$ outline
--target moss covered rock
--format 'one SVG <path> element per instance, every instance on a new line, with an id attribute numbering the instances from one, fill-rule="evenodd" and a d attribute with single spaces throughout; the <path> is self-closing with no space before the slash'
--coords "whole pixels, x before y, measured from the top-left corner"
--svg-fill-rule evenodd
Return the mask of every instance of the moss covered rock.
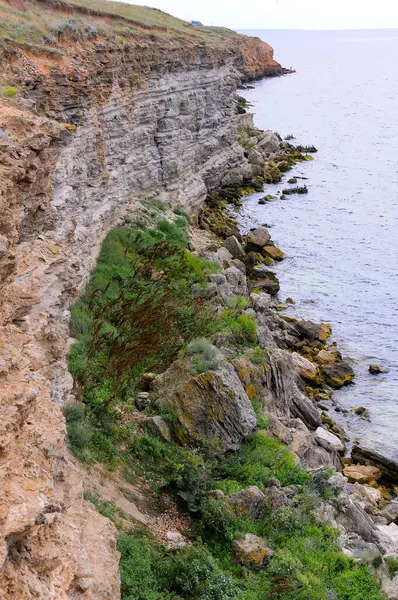
<path id="1" fill-rule="evenodd" d="M 343 361 L 330 365 L 324 365 L 322 368 L 322 374 L 324 377 L 327 384 L 334 388 L 339 388 L 352 382 L 355 376 L 355 374 L 352 368 L 348 363 Z"/>
<path id="2" fill-rule="evenodd" d="M 188 357 L 178 360 L 164 373 L 159 376 L 154 383 L 154 387 L 158 395 L 158 405 L 171 410 L 176 417 L 171 424 L 178 441 L 184 445 L 196 445 L 210 442 L 214 442 L 222 451 L 238 449 L 244 437 L 253 432 L 256 426 L 256 416 L 249 398 L 233 366 L 224 359 L 220 352 L 218 368 L 193 376 L 190 371 Z"/>
<path id="3" fill-rule="evenodd" d="M 242 565 L 249 568 L 256 569 L 265 567 L 269 562 L 273 555 L 272 551 L 266 544 L 263 539 L 255 535 L 247 533 L 242 540 L 236 540 L 234 543 L 234 552 L 236 560 Z"/>

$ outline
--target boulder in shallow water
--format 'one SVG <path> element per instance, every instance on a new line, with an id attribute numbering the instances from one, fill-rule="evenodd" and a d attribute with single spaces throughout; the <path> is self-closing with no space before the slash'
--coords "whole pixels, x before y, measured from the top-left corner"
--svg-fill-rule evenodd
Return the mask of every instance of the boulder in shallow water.
<path id="1" fill-rule="evenodd" d="M 281 250 L 277 247 L 273 245 L 268 245 L 263 247 L 262 252 L 263 255 L 268 256 L 274 260 L 277 261 L 282 261 L 285 257 L 285 255 L 282 250 Z"/>
<path id="2" fill-rule="evenodd" d="M 348 363 L 343 361 L 330 365 L 326 365 L 322 366 L 322 374 L 324 377 L 327 384 L 334 388 L 339 388 L 352 382 L 355 376 L 355 374 L 352 368 Z"/>
<path id="3" fill-rule="evenodd" d="M 234 545 L 234 554 L 237 561 L 242 565 L 249 568 L 257 569 L 265 567 L 269 562 L 273 555 L 273 551 L 267 546 L 263 539 L 253 534 L 247 533 L 242 540 L 235 540 Z"/>
<path id="4" fill-rule="evenodd" d="M 330 337 L 332 330 L 331 326 L 329 324 L 323 323 L 318 324 L 311 321 L 305 320 L 298 320 L 294 322 L 295 328 L 300 336 L 305 339 L 313 341 L 317 341 L 324 342 Z"/>
<path id="5" fill-rule="evenodd" d="M 270 242 L 271 238 L 269 231 L 264 227 L 259 227 L 249 232 L 246 237 L 246 252 L 261 252 L 264 247 Z"/>
<path id="6" fill-rule="evenodd" d="M 366 484 L 373 481 L 377 481 L 381 476 L 381 471 L 377 467 L 370 465 L 353 464 L 345 467 L 343 471 L 344 475 L 348 478 L 349 482 L 354 483 Z"/>
<path id="7" fill-rule="evenodd" d="M 353 447 L 351 455 L 353 460 L 362 464 L 371 464 L 378 468 L 383 474 L 387 476 L 395 482 L 398 482 L 398 463 L 397 461 L 384 456 L 373 450 L 359 446 L 356 443 Z"/>
<path id="8" fill-rule="evenodd" d="M 389 369 L 379 365 L 375 364 L 370 364 L 369 367 L 369 373 L 373 375 L 384 374 L 389 373 Z"/>

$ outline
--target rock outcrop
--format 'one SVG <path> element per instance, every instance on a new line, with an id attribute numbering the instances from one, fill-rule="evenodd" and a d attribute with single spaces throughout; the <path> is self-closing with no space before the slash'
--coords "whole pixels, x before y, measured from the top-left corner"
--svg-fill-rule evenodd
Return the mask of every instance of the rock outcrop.
<path id="1" fill-rule="evenodd" d="M 1 316 L 1 403 L 0 596 L 6 598 L 57 598 L 118 599 L 119 586 L 114 528 L 83 500 L 80 479 L 66 448 L 64 420 L 59 409 L 73 390 L 64 359 L 68 348 L 68 305 L 83 290 L 105 232 L 124 215 L 135 215 L 138 199 L 160 196 L 167 202 L 182 205 L 195 218 L 208 192 L 220 184 L 237 184 L 251 177 L 251 168 L 237 142 L 237 113 L 234 93 L 240 78 L 280 73 L 280 66 L 273 60 L 271 48 L 259 40 L 229 36 L 207 29 L 197 36 L 192 26 L 187 34 L 186 25 L 143 26 L 124 17 L 100 14 L 86 6 L 81 9 L 63 2 L 41 1 L 17 5 L 27 33 L 38 11 L 50 29 L 43 34 L 46 45 L 9 38 L 0 44 L 1 84 L 17 92 L 1 98 L 0 117 L 0 273 L 2 280 Z M 66 25 L 75 17 L 84 18 L 90 35 Z M 113 30 L 116 21 L 124 27 L 122 37 Z"/>

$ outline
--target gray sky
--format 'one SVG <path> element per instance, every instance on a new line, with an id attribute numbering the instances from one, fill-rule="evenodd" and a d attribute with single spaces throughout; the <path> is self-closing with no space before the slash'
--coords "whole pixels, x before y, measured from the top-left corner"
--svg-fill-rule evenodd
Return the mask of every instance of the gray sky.
<path id="1" fill-rule="evenodd" d="M 375 28 L 398 28 L 398 0 L 253 0 L 132 0 L 123 0 L 135 4 L 152 6 L 186 20 L 199 20 L 208 25 L 221 25 L 235 29 L 350 29 Z"/>

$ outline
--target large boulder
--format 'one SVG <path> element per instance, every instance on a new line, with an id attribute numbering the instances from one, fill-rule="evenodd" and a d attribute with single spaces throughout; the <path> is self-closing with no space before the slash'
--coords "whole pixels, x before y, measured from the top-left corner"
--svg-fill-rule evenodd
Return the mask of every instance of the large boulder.
<path id="1" fill-rule="evenodd" d="M 325 342 L 331 334 L 331 325 L 323 323 L 318 324 L 310 321 L 302 320 L 298 320 L 293 322 L 296 330 L 301 337 L 307 340 Z"/>
<path id="2" fill-rule="evenodd" d="M 312 381 L 316 381 L 319 376 L 317 365 L 316 365 L 296 352 L 293 352 L 292 355 L 293 363 L 298 374 L 305 379 Z"/>
<path id="3" fill-rule="evenodd" d="M 398 462 L 382 455 L 374 450 L 368 449 L 355 444 L 353 447 L 351 455 L 354 461 L 363 464 L 371 464 L 378 468 L 382 473 L 394 481 L 398 483 Z"/>
<path id="4" fill-rule="evenodd" d="M 369 465 L 354 464 L 345 467 L 343 471 L 344 475 L 348 478 L 349 482 L 356 483 L 365 484 L 369 483 L 373 481 L 377 481 L 381 476 L 381 471 L 377 467 Z"/>
<path id="5" fill-rule="evenodd" d="M 222 450 L 237 450 L 240 446 L 243 438 L 253 432 L 256 426 L 256 417 L 251 402 L 246 393 L 241 382 L 232 365 L 226 361 L 221 353 L 219 353 L 219 367 L 215 370 L 207 371 L 195 376 L 191 374 L 189 367 L 190 361 L 188 357 L 177 361 L 164 373 L 158 376 L 154 383 L 154 389 L 158 395 L 157 405 L 172 410 L 175 416 L 172 426 L 177 439 L 183 444 L 201 444 L 211 440 L 215 441 Z"/>
<path id="6" fill-rule="evenodd" d="M 239 269 L 235 266 L 231 266 L 224 271 L 227 282 L 229 287 L 229 291 L 231 295 L 242 296 L 247 296 L 247 282 L 245 274 Z"/>
<path id="7" fill-rule="evenodd" d="M 247 488 L 230 495 L 227 499 L 228 504 L 232 507 L 235 513 L 241 517 L 247 518 L 258 519 L 262 514 L 264 507 L 264 495 L 257 486 L 251 486 Z"/>
<path id="8" fill-rule="evenodd" d="M 255 535 L 247 533 L 242 540 L 235 540 L 234 545 L 234 552 L 236 560 L 242 565 L 249 568 L 257 569 L 265 567 L 269 562 L 273 555 L 272 551 L 266 544 L 263 539 Z"/>
<path id="9" fill-rule="evenodd" d="M 339 351 L 335 350 L 334 351 L 322 349 L 317 355 L 316 358 L 317 362 L 318 362 L 323 365 L 330 365 L 335 363 L 339 361 L 341 361 L 341 355 Z"/>
<path id="10" fill-rule="evenodd" d="M 272 296 L 276 295 L 279 291 L 280 287 L 279 281 L 275 273 L 269 270 L 263 265 L 256 265 L 250 272 L 250 285 L 251 289 L 258 289 Z"/>
<path id="11" fill-rule="evenodd" d="M 339 388 L 352 382 L 355 376 L 355 374 L 351 366 L 347 363 L 342 361 L 334 364 L 328 365 L 324 365 L 322 368 L 322 374 L 324 377 L 327 384 L 334 388 Z"/>
<path id="12" fill-rule="evenodd" d="M 235 236 L 230 236 L 232 237 L 227 238 L 224 243 L 223 245 L 228 251 L 232 256 L 233 258 L 238 259 L 242 259 L 245 257 L 245 253 L 242 246 Z"/>
<path id="13" fill-rule="evenodd" d="M 281 141 L 277 134 L 271 131 L 265 131 L 259 141 L 257 145 L 258 149 L 264 153 L 269 154 L 274 153 L 279 151 L 281 147 Z"/>
<path id="14" fill-rule="evenodd" d="M 274 245 L 265 245 L 262 250 L 262 254 L 271 258 L 276 261 L 282 261 L 285 257 L 285 255 L 282 250 Z"/>
<path id="15" fill-rule="evenodd" d="M 251 305 L 256 312 L 264 312 L 270 307 L 271 301 L 271 295 L 263 292 L 258 293 L 250 293 L 250 301 Z"/>
<path id="16" fill-rule="evenodd" d="M 271 239 L 270 233 L 268 231 L 265 227 L 259 227 L 249 232 L 246 237 L 246 252 L 261 252 L 264 247 L 268 245 Z"/>
<path id="17" fill-rule="evenodd" d="M 274 485 L 265 489 L 264 493 L 264 497 L 263 504 L 265 511 L 270 512 L 277 509 L 284 507 L 292 507 L 296 505 L 295 497 L 297 493 L 296 489 L 292 487 L 284 487 L 284 488 Z"/>
<path id="18" fill-rule="evenodd" d="M 326 450 L 331 451 L 341 452 L 344 450 L 344 446 L 339 438 L 335 435 L 322 427 L 318 427 L 315 433 L 315 439 L 319 445 L 326 449 Z"/>

